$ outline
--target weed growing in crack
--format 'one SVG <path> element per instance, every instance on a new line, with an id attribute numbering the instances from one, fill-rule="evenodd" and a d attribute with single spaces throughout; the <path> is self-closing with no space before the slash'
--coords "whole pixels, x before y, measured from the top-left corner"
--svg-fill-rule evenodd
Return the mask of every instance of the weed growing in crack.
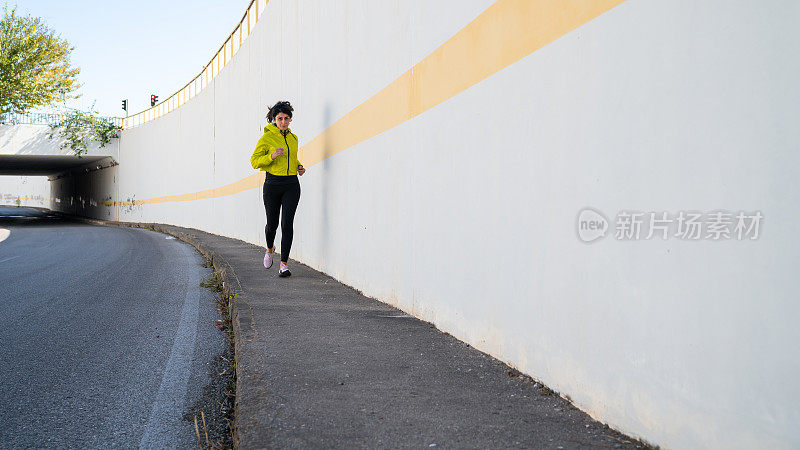
<path id="1" fill-rule="evenodd" d="M 212 275 L 209 279 L 200 283 L 200 286 L 210 290 L 215 293 L 222 293 L 224 285 L 223 284 L 223 279 L 221 274 L 215 270 Z"/>
<path id="2" fill-rule="evenodd" d="M 200 449 L 233 449 L 233 426 L 236 389 L 236 371 L 233 327 L 231 317 L 231 306 L 235 296 L 227 293 L 224 288 L 223 277 L 216 269 L 209 278 L 201 283 L 201 286 L 217 294 L 216 306 L 221 318 L 216 323 L 218 330 L 224 333 L 227 345 L 225 351 L 215 357 L 210 364 L 212 383 L 203 388 L 205 398 L 212 398 L 217 407 L 203 412 L 204 406 L 209 403 L 197 402 L 184 416 L 184 420 L 193 421 Z M 211 268 L 211 262 L 207 260 L 206 264 Z"/>

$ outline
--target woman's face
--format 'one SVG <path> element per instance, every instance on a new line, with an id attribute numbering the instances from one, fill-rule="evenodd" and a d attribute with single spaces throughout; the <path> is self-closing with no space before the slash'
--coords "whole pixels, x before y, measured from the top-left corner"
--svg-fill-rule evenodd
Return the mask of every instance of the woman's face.
<path id="1" fill-rule="evenodd" d="M 283 131 L 287 130 L 291 121 L 291 117 L 284 113 L 279 113 L 275 116 L 274 121 L 278 128 Z"/>

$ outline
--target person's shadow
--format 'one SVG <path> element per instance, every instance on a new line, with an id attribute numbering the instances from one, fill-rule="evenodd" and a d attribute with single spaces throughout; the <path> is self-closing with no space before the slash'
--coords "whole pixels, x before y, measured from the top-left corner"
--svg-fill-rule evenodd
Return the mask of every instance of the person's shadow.
<path id="1" fill-rule="evenodd" d="M 321 212 L 319 244 L 318 254 L 320 255 L 320 261 L 324 261 L 327 257 L 330 249 L 330 224 L 328 199 L 329 185 L 330 185 L 329 162 L 328 158 L 331 152 L 329 135 L 323 131 L 323 158 L 320 163 L 321 191 Z M 327 130 L 331 125 L 331 109 L 329 104 L 325 105 L 323 116 L 322 130 Z"/>

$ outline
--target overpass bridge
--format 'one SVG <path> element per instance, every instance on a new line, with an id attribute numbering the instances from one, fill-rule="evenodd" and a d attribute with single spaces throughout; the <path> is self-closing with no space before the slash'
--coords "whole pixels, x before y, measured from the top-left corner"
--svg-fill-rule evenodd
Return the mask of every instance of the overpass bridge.
<path id="1" fill-rule="evenodd" d="M 95 143 L 88 148 L 86 154 L 77 156 L 69 149 L 65 140 L 57 136 L 50 138 L 51 126 L 60 124 L 63 120 L 63 116 L 59 114 L 3 114 L 0 118 L 0 175 L 13 175 L 48 176 L 53 177 L 77 170 L 98 170 L 116 165 L 119 154 L 119 143 L 116 139 L 102 147 Z M 116 119 L 117 122 L 121 125 L 121 119 Z"/>
<path id="2" fill-rule="evenodd" d="M 3 173 L 63 173 L 46 186 L 54 209 L 99 218 L 186 226 L 264 246 L 261 176 L 251 170 L 248 159 L 263 127 L 267 106 L 285 98 L 296 106 L 292 129 L 301 139 L 300 159 L 306 167 L 292 253 L 297 260 L 428 322 L 569 396 L 578 407 L 619 430 L 668 448 L 791 448 L 800 446 L 797 430 L 800 366 L 789 358 L 798 339 L 795 273 L 800 247 L 794 228 L 800 221 L 800 197 L 793 168 L 800 166 L 800 61 L 793 56 L 800 45 L 800 8 L 792 2 L 638 1 L 493 0 L 421 2 L 299 2 L 254 0 L 204 70 L 161 104 L 126 118 L 118 147 L 89 154 L 88 166 L 54 150 L 34 151 L 36 137 L 21 136 L 2 164 L 27 155 L 32 159 Z M 731 224 L 712 221 L 740 213 L 765 217 L 761 234 L 737 240 Z M 579 218 L 588 210 L 604 227 L 598 240 L 582 240 Z M 678 233 L 686 212 L 700 213 L 704 233 L 694 240 Z M 648 237 L 652 217 L 665 232 Z M 728 231 L 725 238 L 704 232 L 710 226 Z"/>

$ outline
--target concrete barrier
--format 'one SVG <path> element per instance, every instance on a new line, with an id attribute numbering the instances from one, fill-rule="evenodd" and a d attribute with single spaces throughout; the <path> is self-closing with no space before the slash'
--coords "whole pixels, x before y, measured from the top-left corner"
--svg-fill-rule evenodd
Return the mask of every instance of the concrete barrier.
<path id="1" fill-rule="evenodd" d="M 292 128 L 302 142 L 300 160 L 306 164 L 291 256 L 367 293 L 421 318 L 551 386 L 593 416 L 622 431 L 669 448 L 788 448 L 800 446 L 796 345 L 800 335 L 794 319 L 800 311 L 794 282 L 800 249 L 794 225 L 800 222 L 795 172 L 799 164 L 800 60 L 793 57 L 800 42 L 800 8 L 793 2 L 654 1 L 519 1 L 297 2 L 272 0 L 262 8 L 259 22 L 218 74 L 180 106 L 122 132 L 118 166 L 53 182 L 54 197 L 90 198 L 90 204 L 71 203 L 72 212 L 124 221 L 157 222 L 197 228 L 263 245 L 264 216 L 258 175 L 249 167 L 249 156 L 261 132 L 268 104 L 286 99 L 296 107 Z M 684 219 L 701 213 L 702 234 L 694 240 Z M 589 242 L 597 224 L 605 236 Z M 727 237 L 716 233 L 725 218 Z"/>

